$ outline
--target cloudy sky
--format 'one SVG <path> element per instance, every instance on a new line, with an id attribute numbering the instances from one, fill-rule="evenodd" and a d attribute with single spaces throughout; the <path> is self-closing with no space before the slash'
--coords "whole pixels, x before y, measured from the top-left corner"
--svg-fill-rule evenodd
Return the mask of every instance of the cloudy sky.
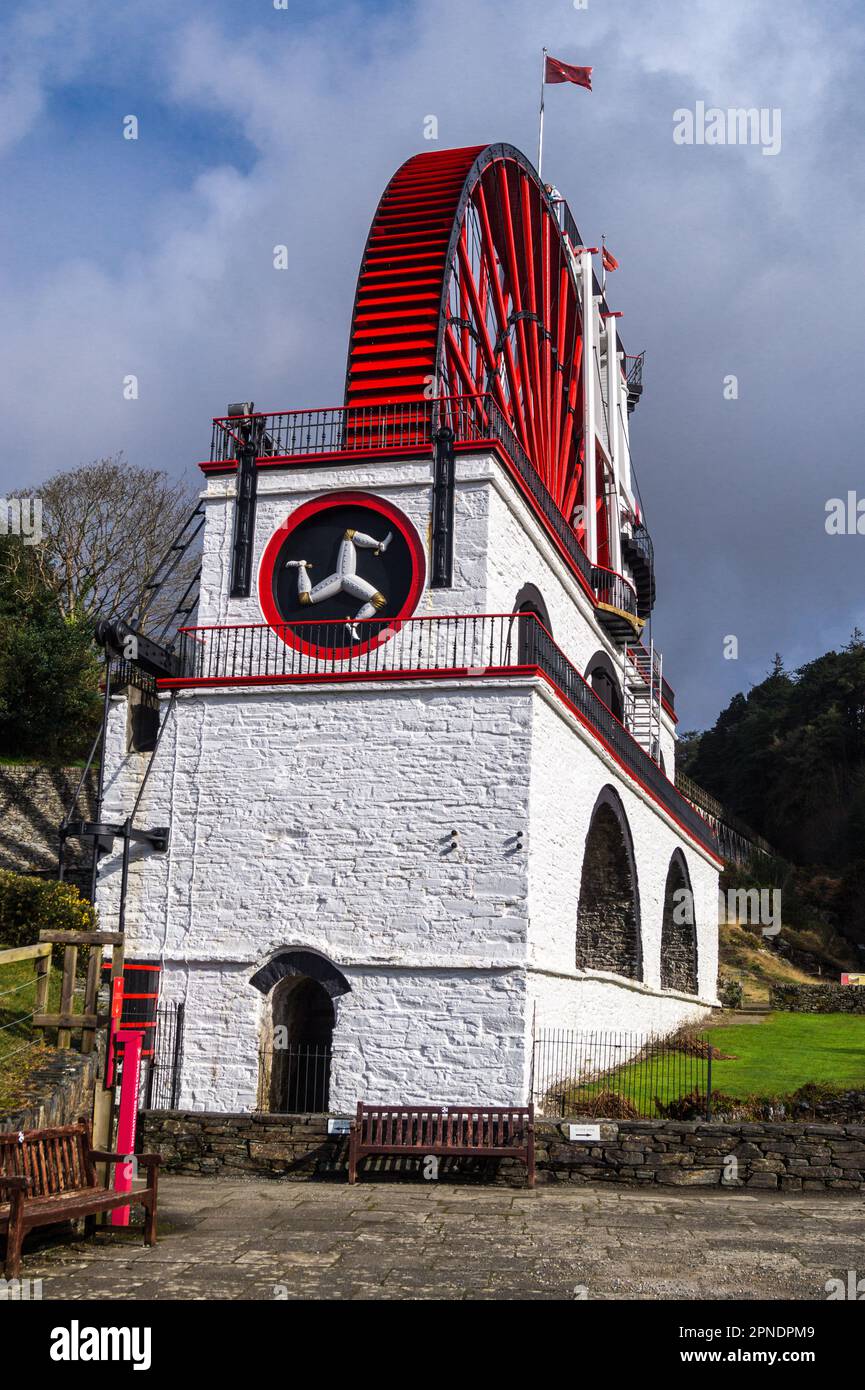
<path id="1" fill-rule="evenodd" d="M 656 549 L 659 595 L 653 628 L 686 728 L 709 724 L 733 693 L 762 678 L 776 650 L 792 668 L 865 627 L 865 536 L 825 534 L 826 499 L 865 491 L 862 460 L 865 197 L 863 58 L 865 18 L 856 2 L 817 6 L 797 0 L 587 0 L 440 0 L 370 3 L 234 0 L 179 6 L 175 0 L 43 0 L 38 6 L 6 0 L 0 25 L 0 156 L 4 195 L 0 221 L 0 376 L 6 432 L 0 463 L 0 493 L 122 448 L 131 461 L 197 480 L 196 462 L 207 455 L 210 418 L 238 398 L 282 409 L 340 403 L 354 283 L 368 225 L 385 182 L 403 160 L 424 147 L 424 118 L 436 115 L 441 147 L 505 140 L 535 156 L 540 49 L 594 69 L 594 92 L 560 85 L 547 89 L 545 171 L 566 195 L 585 239 L 595 245 L 603 231 L 621 264 L 609 287 L 629 351 L 646 348 L 645 395 L 633 419 L 633 452 Z M 766 157 L 758 146 L 676 145 L 673 112 L 697 104 L 780 110 L 781 151 Z M 272 267 L 278 242 L 291 249 L 288 270 Z M 123 378 L 138 377 L 139 399 L 123 399 Z M 127 115 L 138 118 L 138 140 L 122 138 Z M 723 642 L 738 637 L 739 659 L 724 660 Z M 738 400 L 723 398 L 728 375 L 738 378 Z"/>

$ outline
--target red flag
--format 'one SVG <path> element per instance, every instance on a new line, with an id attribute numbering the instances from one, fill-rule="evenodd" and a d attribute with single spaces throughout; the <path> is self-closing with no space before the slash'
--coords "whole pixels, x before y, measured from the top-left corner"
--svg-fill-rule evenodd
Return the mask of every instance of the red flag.
<path id="1" fill-rule="evenodd" d="M 548 55 L 545 60 L 544 83 L 551 84 L 569 82 L 591 90 L 592 88 L 591 76 L 593 69 L 589 67 L 580 67 L 564 63 Z"/>
<path id="2" fill-rule="evenodd" d="M 604 245 L 602 252 L 602 261 L 604 269 L 608 271 L 613 271 L 619 268 L 619 262 L 612 255 Z"/>

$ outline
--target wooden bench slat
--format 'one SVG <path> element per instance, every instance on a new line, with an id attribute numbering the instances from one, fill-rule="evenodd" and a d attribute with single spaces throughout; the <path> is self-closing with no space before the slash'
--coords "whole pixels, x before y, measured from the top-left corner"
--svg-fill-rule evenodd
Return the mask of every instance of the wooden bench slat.
<path id="1" fill-rule="evenodd" d="M 155 1244 L 158 1158 L 149 1154 L 147 1187 L 120 1193 L 97 1181 L 91 1152 L 89 1123 L 82 1121 L 77 1124 L 27 1132 L 19 1138 L 17 1133 L 0 1133 L 0 1176 L 22 1176 L 29 1179 L 28 1189 L 0 1189 L 0 1228 L 7 1231 L 5 1278 L 17 1278 L 20 1270 L 21 1245 L 26 1232 L 36 1227 L 126 1205 L 144 1205 L 146 1213 L 144 1234 L 147 1245 Z"/>
<path id="2" fill-rule="evenodd" d="M 349 1155 L 349 1182 L 355 1182 L 358 1158 L 380 1155 L 431 1155 L 461 1157 L 520 1157 L 526 1162 L 529 1187 L 534 1185 L 534 1105 L 517 1107 L 465 1106 L 370 1106 L 360 1102 L 350 1132 Z"/>

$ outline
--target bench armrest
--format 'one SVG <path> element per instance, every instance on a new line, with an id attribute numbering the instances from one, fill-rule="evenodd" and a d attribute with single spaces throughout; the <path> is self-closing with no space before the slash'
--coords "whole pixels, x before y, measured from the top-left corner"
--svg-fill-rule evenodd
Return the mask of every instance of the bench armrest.
<path id="1" fill-rule="evenodd" d="M 25 1191 L 31 1186 L 31 1178 L 23 1175 L 8 1175 L 0 1174 L 0 1188 L 17 1189 Z"/>
<path id="2" fill-rule="evenodd" d="M 135 1160 L 140 1165 L 147 1167 L 158 1166 L 162 1161 L 161 1155 L 155 1154 L 127 1154 L 91 1149 L 90 1156 L 93 1161 L 99 1163 L 105 1162 L 110 1163 L 123 1163 Z"/>

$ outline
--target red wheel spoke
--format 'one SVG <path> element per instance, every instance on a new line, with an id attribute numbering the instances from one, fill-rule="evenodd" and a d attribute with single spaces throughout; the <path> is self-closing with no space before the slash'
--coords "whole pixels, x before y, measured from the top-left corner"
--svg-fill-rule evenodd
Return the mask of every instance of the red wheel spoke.
<path id="1" fill-rule="evenodd" d="M 544 481 L 548 482 L 548 470 L 547 419 L 544 409 L 539 341 L 540 329 L 536 288 L 536 264 L 530 200 L 530 187 L 528 177 L 520 174 L 520 205 L 523 239 L 523 250 L 526 266 L 527 308 L 531 318 L 527 336 L 530 342 L 531 382 L 534 408 L 533 415 L 536 425 L 536 439 L 539 451 L 536 464 Z"/>
<path id="2" fill-rule="evenodd" d="M 520 289 L 520 275 L 518 266 L 510 199 L 508 187 L 506 166 L 502 163 L 499 167 L 499 187 L 502 203 L 510 292 L 515 314 L 522 315 L 522 305 Z M 531 452 L 537 466 L 540 452 L 534 412 L 535 402 L 531 389 L 531 374 L 529 368 L 523 317 L 517 317 L 516 332 L 521 377 L 524 385 L 523 406 L 532 447 Z"/>
<path id="3" fill-rule="evenodd" d="M 529 452 L 531 447 L 525 418 L 522 408 L 517 372 L 510 341 L 507 311 L 494 257 L 494 243 L 490 223 L 489 213 L 482 182 L 477 187 L 477 202 L 482 224 L 482 252 L 486 266 L 488 280 L 492 289 L 499 332 L 503 337 L 503 352 L 511 396 L 511 409 L 522 445 Z"/>
<path id="4" fill-rule="evenodd" d="M 472 398 L 453 402 L 453 419 L 469 418 L 486 430 L 491 424 L 488 401 L 492 400 L 514 431 L 532 466 L 568 520 L 585 496 L 582 377 L 592 364 L 585 363 L 577 278 L 559 223 L 537 177 L 523 157 L 506 145 L 419 154 L 402 166 L 388 185 L 373 220 L 357 284 L 346 378 L 346 405 L 356 410 L 409 406 L 428 400 L 431 380 L 439 393 Z M 600 554 L 610 556 L 607 479 L 600 467 L 597 493 Z"/>
<path id="5" fill-rule="evenodd" d="M 481 351 L 486 363 L 492 390 L 501 408 L 507 413 L 508 407 L 497 368 L 492 344 L 491 344 L 478 292 L 473 279 L 468 261 L 468 255 L 461 240 L 459 248 L 461 262 L 464 258 L 463 272 L 465 284 L 472 307 L 480 341 Z"/>

